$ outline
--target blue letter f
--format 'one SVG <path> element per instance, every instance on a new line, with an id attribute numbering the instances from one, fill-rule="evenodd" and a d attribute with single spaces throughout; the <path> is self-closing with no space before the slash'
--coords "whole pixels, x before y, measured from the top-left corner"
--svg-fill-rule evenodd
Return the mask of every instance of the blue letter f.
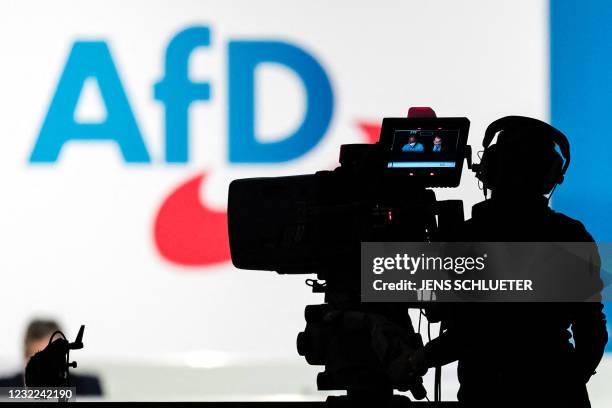
<path id="1" fill-rule="evenodd" d="M 154 90 L 156 99 L 165 105 L 166 158 L 166 162 L 183 163 L 188 162 L 188 113 L 190 104 L 196 100 L 208 100 L 210 96 L 210 87 L 208 83 L 193 83 L 188 76 L 189 58 L 195 48 L 210 45 L 210 30 L 206 27 L 192 27 L 182 31 L 173 38 L 167 48 L 165 59 L 165 77 L 156 84 Z"/>

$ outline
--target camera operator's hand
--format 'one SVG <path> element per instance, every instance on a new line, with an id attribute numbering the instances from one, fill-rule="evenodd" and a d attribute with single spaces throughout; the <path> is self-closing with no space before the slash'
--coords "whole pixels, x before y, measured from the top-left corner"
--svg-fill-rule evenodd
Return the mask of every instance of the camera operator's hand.
<path id="1" fill-rule="evenodd" d="M 416 376 L 423 376 L 427 371 L 427 367 L 424 349 L 421 342 L 420 336 L 382 317 L 374 317 L 371 321 L 370 331 L 372 339 L 372 345 L 380 360 L 387 369 L 389 376 L 397 382 Z"/>
<path id="2" fill-rule="evenodd" d="M 404 382 L 415 376 L 421 377 L 427 373 L 427 364 L 425 358 L 425 347 L 420 347 L 422 348 L 412 351 L 406 351 L 390 362 L 387 369 L 389 376 L 396 382 Z"/>
<path id="3" fill-rule="evenodd" d="M 419 335 L 414 333 L 409 329 L 392 322 L 384 317 L 376 314 L 350 311 L 346 312 L 333 311 L 324 318 L 330 323 L 334 322 L 349 330 L 367 330 L 370 334 L 372 348 L 392 381 L 397 384 L 403 384 L 410 383 L 413 378 L 424 375 L 427 371 L 427 364 L 424 349 Z"/>

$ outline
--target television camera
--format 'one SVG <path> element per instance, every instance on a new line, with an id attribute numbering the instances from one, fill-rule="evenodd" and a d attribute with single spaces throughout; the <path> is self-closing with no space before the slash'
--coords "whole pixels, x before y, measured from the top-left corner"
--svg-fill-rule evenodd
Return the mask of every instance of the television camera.
<path id="1" fill-rule="evenodd" d="M 406 299 L 406 303 L 362 303 L 360 297 L 360 251 L 362 242 L 387 242 L 396 241 L 427 242 L 440 240 L 463 220 L 463 205 L 461 200 L 438 201 L 431 187 L 455 187 L 459 185 L 464 159 L 471 165 L 471 148 L 466 145 L 469 127 L 468 118 L 437 118 L 430 108 L 412 108 L 408 118 L 387 118 L 383 120 L 379 141 L 374 144 L 342 144 L 340 151 L 340 166 L 333 170 L 306 175 L 268 178 L 252 178 L 235 180 L 230 184 L 228 202 L 228 225 L 232 264 L 241 269 L 276 271 L 280 274 L 316 274 L 316 278 L 306 281 L 313 291 L 325 294 L 325 304 L 307 306 L 305 310 L 306 328 L 297 337 L 297 351 L 312 365 L 324 365 L 326 369 L 317 376 L 318 390 L 347 390 L 346 395 L 328 398 L 329 403 L 357 405 L 369 402 L 382 406 L 410 400 L 404 395 L 394 395 L 394 390 L 410 391 L 414 399 L 420 400 L 426 397 L 421 376 L 415 373 L 398 382 L 391 379 L 388 373 L 388 361 L 372 348 L 372 332 L 364 325 L 346 326 L 329 317 L 337 314 L 355 312 L 378 317 L 405 331 L 405 338 L 412 350 L 423 346 L 421 337 L 413 328 L 408 312 L 416 299 Z"/>

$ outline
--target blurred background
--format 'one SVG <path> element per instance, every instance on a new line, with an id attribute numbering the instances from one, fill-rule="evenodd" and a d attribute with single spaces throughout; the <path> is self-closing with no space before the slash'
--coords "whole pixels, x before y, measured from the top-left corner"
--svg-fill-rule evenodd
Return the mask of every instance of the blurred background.
<path id="1" fill-rule="evenodd" d="M 73 372 L 98 375 L 104 400 L 275 400 L 322 399 L 315 386 L 316 372 L 295 352 L 295 337 L 304 328 L 303 306 L 323 301 L 304 284 L 305 277 L 236 270 L 229 260 L 225 212 L 228 184 L 234 178 L 308 173 L 336 166 L 340 144 L 369 142 L 383 116 L 405 116 L 409 106 L 432 106 L 439 116 L 467 116 L 471 121 L 470 144 L 478 151 L 486 125 L 503 115 L 519 114 L 551 121 L 568 135 L 572 144 L 572 165 L 553 199 L 553 207 L 583 221 L 598 240 L 610 240 L 610 146 L 609 142 L 610 42 L 612 11 L 605 1 L 536 0 L 284 1 L 279 0 L 55 1 L 8 0 L 0 4 L 0 249 L 0 269 L 3 279 L 0 355 L 0 373 L 10 376 L 23 370 L 25 328 L 33 318 L 54 319 L 73 339 L 81 323 L 86 325 L 84 350 L 72 353 L 80 367 Z M 612 357 L 606 357 L 589 385 L 593 407 L 611 406 L 612 396 L 607 385 L 612 377 Z M 438 199 L 461 198 L 469 218 L 471 205 L 483 198 L 476 181 L 466 170 L 460 188 L 437 190 Z M 443 398 L 453 400 L 457 389 L 454 365 L 443 373 Z M 517 330 L 517 341 L 530 336 Z"/>

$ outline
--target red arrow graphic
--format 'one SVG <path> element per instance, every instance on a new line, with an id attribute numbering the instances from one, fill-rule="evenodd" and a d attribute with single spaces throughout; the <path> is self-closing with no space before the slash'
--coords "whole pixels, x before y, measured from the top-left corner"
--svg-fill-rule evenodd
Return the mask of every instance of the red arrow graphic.
<path id="1" fill-rule="evenodd" d="M 223 211 L 214 211 L 204 205 L 200 199 L 200 185 L 206 180 L 206 174 L 202 173 L 188 180 L 176 188 L 165 200 L 159 210 L 155 221 L 154 230 L 155 243 L 161 255 L 168 260 L 177 264 L 188 266 L 208 265 L 228 261 L 230 257 L 227 224 L 227 213 Z"/>
<path id="2" fill-rule="evenodd" d="M 380 123 L 376 122 L 357 122 L 357 126 L 362 130 L 367 139 L 366 143 L 374 144 L 378 141 L 380 134 L 381 127 Z"/>

